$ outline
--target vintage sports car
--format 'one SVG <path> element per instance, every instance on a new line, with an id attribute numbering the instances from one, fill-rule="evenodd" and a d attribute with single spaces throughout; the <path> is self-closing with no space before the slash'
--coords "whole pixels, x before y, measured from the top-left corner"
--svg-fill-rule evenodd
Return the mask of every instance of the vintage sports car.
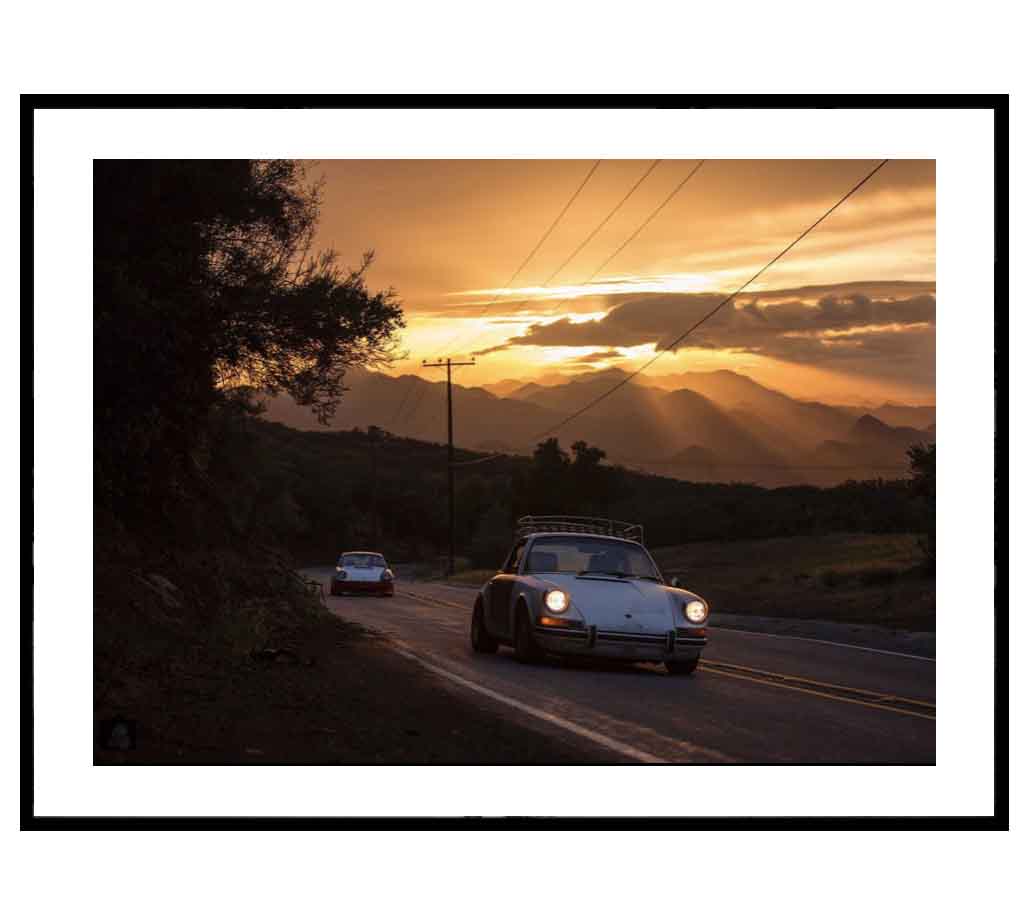
<path id="1" fill-rule="evenodd" d="M 335 596 L 348 593 L 373 594 L 384 596 L 394 596 L 394 575 L 381 554 L 373 552 L 345 552 L 339 558 L 330 585 L 330 594 Z"/>
<path id="2" fill-rule="evenodd" d="M 670 674 L 692 674 L 705 644 L 709 606 L 703 598 L 672 583 L 667 585 L 643 544 L 642 526 L 595 518 L 530 516 L 519 519 L 516 541 L 501 570 L 478 592 L 471 621 L 471 644 L 478 653 L 494 653 L 503 644 L 512 646 L 519 661 L 534 661 L 546 652 L 562 655 L 579 655 L 663 663 Z"/>

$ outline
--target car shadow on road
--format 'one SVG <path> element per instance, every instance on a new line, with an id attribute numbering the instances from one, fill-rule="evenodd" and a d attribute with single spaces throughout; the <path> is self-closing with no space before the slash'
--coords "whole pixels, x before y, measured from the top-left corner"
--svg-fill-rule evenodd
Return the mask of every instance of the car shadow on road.
<path id="1" fill-rule="evenodd" d="M 662 666 L 649 662 L 639 662 L 601 658 L 593 658 L 581 656 L 562 656 L 546 655 L 538 661 L 528 664 L 518 663 L 519 668 L 554 669 L 578 672 L 629 674 L 639 676 L 664 678 L 667 673 Z"/>

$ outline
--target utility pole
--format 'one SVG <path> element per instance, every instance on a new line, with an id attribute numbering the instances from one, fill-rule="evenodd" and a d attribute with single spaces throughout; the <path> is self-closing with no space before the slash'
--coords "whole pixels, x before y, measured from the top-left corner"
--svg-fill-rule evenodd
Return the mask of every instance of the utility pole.
<path id="1" fill-rule="evenodd" d="M 429 364 L 424 360 L 422 364 L 423 368 L 446 367 L 447 373 L 447 396 L 448 470 L 448 508 L 449 540 L 447 574 L 451 577 L 454 573 L 455 519 L 453 436 L 452 387 L 451 371 L 452 367 L 471 366 L 475 364 L 474 359 L 466 362 L 454 362 L 449 358 Z"/>

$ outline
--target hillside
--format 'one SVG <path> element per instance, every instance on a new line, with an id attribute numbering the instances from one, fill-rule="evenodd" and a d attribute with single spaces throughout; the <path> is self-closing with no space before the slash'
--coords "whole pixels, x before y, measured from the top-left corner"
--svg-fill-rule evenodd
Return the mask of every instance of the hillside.
<path id="1" fill-rule="evenodd" d="M 567 465 L 558 476 L 534 457 L 505 456 L 460 470 L 456 478 L 456 545 L 458 553 L 481 565 L 493 565 L 507 549 L 514 518 L 525 513 L 587 513 L 643 522 L 650 546 L 686 543 L 696 540 L 734 540 L 845 532 L 900 533 L 925 532 L 932 514 L 911 489 L 908 464 L 895 479 L 849 483 L 825 488 L 804 485 L 768 488 L 752 485 L 686 481 L 601 464 L 592 473 Z M 279 424 L 255 420 L 234 435 L 234 452 L 246 458 L 245 481 L 235 485 L 232 506 L 237 516 L 256 515 L 301 562 L 322 563 L 344 546 L 373 544 L 398 561 L 433 562 L 443 553 L 447 542 L 446 449 L 438 444 L 364 431 L 301 432 Z M 713 479 L 718 458 L 701 448 L 685 448 L 679 461 L 706 468 Z M 477 459 L 485 455 L 459 450 L 455 461 Z"/>
<path id="2" fill-rule="evenodd" d="M 802 483 L 830 485 L 844 480 L 896 475 L 905 465 L 905 451 L 910 444 L 934 441 L 933 407 L 902 407 L 891 404 L 874 409 L 798 400 L 736 372 L 720 371 L 674 375 L 670 391 L 654 378 L 639 377 L 611 393 L 583 415 L 558 429 L 559 440 L 566 445 L 579 440 L 600 445 L 612 461 L 633 468 L 696 481 L 745 481 L 771 486 Z M 491 388 L 453 384 L 455 444 L 461 448 L 529 454 L 542 434 L 583 405 L 589 404 L 625 378 L 625 371 L 614 369 L 568 376 L 555 374 L 524 383 L 508 379 Z M 347 391 L 329 427 L 333 430 L 378 427 L 404 437 L 440 442 L 446 438 L 446 383 L 409 374 L 397 378 L 354 368 L 346 377 Z M 283 396 L 269 400 L 266 418 L 304 431 L 321 429 L 310 413 Z M 889 423 L 885 418 L 902 422 L 906 417 L 928 423 L 922 427 Z"/>

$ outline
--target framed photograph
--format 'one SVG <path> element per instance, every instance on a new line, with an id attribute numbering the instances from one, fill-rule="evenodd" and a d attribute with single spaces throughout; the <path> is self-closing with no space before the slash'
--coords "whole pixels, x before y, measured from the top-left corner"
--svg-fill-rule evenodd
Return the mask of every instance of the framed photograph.
<path id="1" fill-rule="evenodd" d="M 22 622 L 23 828 L 995 828 L 1007 825 L 1007 535 L 996 528 L 1006 480 L 995 473 L 1005 426 L 1007 97 L 533 97 L 293 97 L 177 99 L 22 97 L 23 312 L 32 314 L 36 450 L 22 474 L 34 490 L 34 599 Z M 90 241 L 53 261 L 42 258 L 59 235 Z M 75 379 L 92 395 L 60 413 Z M 43 429 L 58 417 L 62 450 Z"/>

